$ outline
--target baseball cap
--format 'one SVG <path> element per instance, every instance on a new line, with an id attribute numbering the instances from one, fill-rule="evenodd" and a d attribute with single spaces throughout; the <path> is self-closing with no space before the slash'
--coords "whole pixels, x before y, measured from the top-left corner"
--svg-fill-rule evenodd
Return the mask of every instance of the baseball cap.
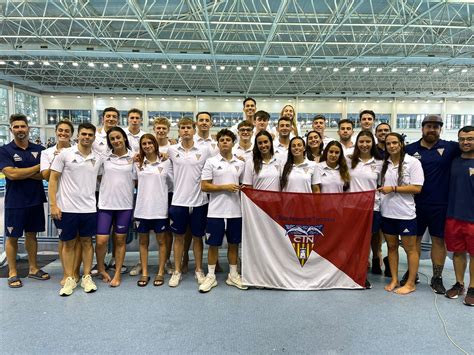
<path id="1" fill-rule="evenodd" d="M 422 126 L 423 126 L 427 123 L 436 123 L 440 125 L 442 128 L 443 124 L 443 121 L 440 115 L 429 115 L 425 116 L 422 122 Z"/>

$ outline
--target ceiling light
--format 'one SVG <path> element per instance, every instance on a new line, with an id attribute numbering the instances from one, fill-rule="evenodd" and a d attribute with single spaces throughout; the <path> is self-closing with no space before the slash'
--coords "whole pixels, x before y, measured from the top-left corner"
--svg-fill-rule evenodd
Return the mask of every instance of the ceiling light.
<path id="1" fill-rule="evenodd" d="M 311 67 L 306 67 L 305 71 L 306 69 L 306 72 L 308 72 L 312 70 Z"/>
<path id="2" fill-rule="evenodd" d="M 152 97 L 149 97 L 148 100 L 152 100 Z"/>
<path id="3" fill-rule="evenodd" d="M 109 98 L 112 100 L 115 98 L 112 96 Z"/>
<path id="4" fill-rule="evenodd" d="M 417 100 L 413 100 L 414 103 L 417 103 L 419 101 Z"/>
<path id="5" fill-rule="evenodd" d="M 402 103 L 406 102 L 404 101 L 406 100 L 401 100 Z"/>
<path id="6" fill-rule="evenodd" d="M 109 66 L 109 64 L 107 63 L 103 63 L 103 67 L 108 68 Z"/>
<path id="7" fill-rule="evenodd" d="M 119 63 L 117 65 L 118 68 L 123 68 L 123 64 Z"/>
<path id="8" fill-rule="evenodd" d="M 148 67 L 151 67 L 153 65 L 149 63 L 145 65 Z"/>
<path id="9" fill-rule="evenodd" d="M 55 96 L 53 95 L 51 95 L 50 98 L 55 98 Z"/>
<path id="10" fill-rule="evenodd" d="M 162 64 L 161 67 L 163 69 L 167 69 L 167 65 L 166 64 Z"/>
<path id="11" fill-rule="evenodd" d="M 0 61 L 0 65 L 4 65 L 7 63 L 5 61 L 1 60 Z"/>
<path id="12" fill-rule="evenodd" d="M 80 99 L 82 97 L 79 95 L 77 95 L 76 98 Z"/>
<path id="13" fill-rule="evenodd" d="M 355 72 L 356 68 L 350 68 L 349 71 L 351 72 Z"/>
<path id="14" fill-rule="evenodd" d="M 197 66 L 196 65 L 192 65 L 191 68 L 192 70 L 196 70 L 197 68 Z"/>
<path id="15" fill-rule="evenodd" d="M 249 71 L 253 71 L 254 67 L 253 69 L 253 66 L 249 66 L 248 69 Z"/>
<path id="16" fill-rule="evenodd" d="M 139 64 L 135 63 L 131 66 L 135 69 L 138 69 L 139 68 Z"/>
<path id="17" fill-rule="evenodd" d="M 364 103 L 368 102 L 366 101 L 368 100 L 363 100 Z"/>
<path id="18" fill-rule="evenodd" d="M 291 67 L 290 70 L 292 72 L 296 71 L 297 68 L 295 67 Z"/>
<path id="19" fill-rule="evenodd" d="M 428 99 L 427 101 L 426 99 L 426 103 L 429 103 L 432 102 Z"/>
<path id="20" fill-rule="evenodd" d="M 282 67 L 278 67 L 278 71 L 280 71 L 280 72 L 284 70 L 284 68 Z"/>
<path id="21" fill-rule="evenodd" d="M 44 60 L 43 65 L 48 66 L 51 64 L 47 61 L 45 61 Z"/>
<path id="22" fill-rule="evenodd" d="M 392 67 L 391 72 L 396 72 L 399 70 L 397 68 L 393 68 Z"/>
<path id="23" fill-rule="evenodd" d="M 76 67 L 79 65 L 77 62 L 72 62 L 72 65 Z"/>
<path id="24" fill-rule="evenodd" d="M 220 66 L 220 70 L 225 70 L 225 66 Z"/>
<path id="25" fill-rule="evenodd" d="M 165 97 L 161 97 L 161 100 L 166 100 Z"/>
<path id="26" fill-rule="evenodd" d="M 454 70 L 454 68 L 451 68 L 447 71 L 449 72 L 453 72 Z"/>
<path id="27" fill-rule="evenodd" d="M 141 98 L 137 97 L 136 96 L 136 100 L 139 100 Z"/>
<path id="28" fill-rule="evenodd" d="M 381 102 L 379 101 L 381 100 L 376 100 L 377 103 Z"/>
<path id="29" fill-rule="evenodd" d="M 364 67 L 366 68 L 363 68 L 363 72 L 368 72 L 370 69 L 368 67 Z"/>
<path id="30" fill-rule="evenodd" d="M 413 70 L 413 68 L 408 68 L 407 70 L 408 72 L 412 72 Z"/>
<path id="31" fill-rule="evenodd" d="M 187 97 L 187 101 L 190 101 L 192 99 L 188 98 Z"/>
<path id="32" fill-rule="evenodd" d="M 468 70 L 466 68 L 464 69 L 461 70 L 462 73 L 466 73 Z"/>
<path id="33" fill-rule="evenodd" d="M 420 72 L 425 72 L 426 70 L 426 68 L 422 68 L 421 67 Z"/>
<path id="34" fill-rule="evenodd" d="M 30 61 L 28 61 L 28 65 L 34 65 L 34 62 Z"/>
<path id="35" fill-rule="evenodd" d="M 205 70 L 209 70 L 207 71 L 211 70 L 212 67 L 209 65 L 208 64 L 205 68 L 207 69 Z"/>
<path id="36" fill-rule="evenodd" d="M 230 100 L 227 98 L 224 100 L 227 102 Z"/>
<path id="37" fill-rule="evenodd" d="M 63 66 L 65 64 L 62 62 L 58 62 L 59 67 L 60 66 Z"/>
<path id="38" fill-rule="evenodd" d="M 339 68 L 333 68 L 332 71 L 335 72 L 339 71 Z"/>
<path id="39" fill-rule="evenodd" d="M 376 72 L 380 72 L 384 69 L 381 68 L 378 68 L 377 67 Z"/>
<path id="40" fill-rule="evenodd" d="M 268 71 L 269 69 L 268 65 L 267 67 L 266 65 L 263 69 L 264 71 Z"/>
<path id="41" fill-rule="evenodd" d="M 201 98 L 198 100 L 202 101 L 205 99 Z"/>
<path id="42" fill-rule="evenodd" d="M 268 100 L 265 99 L 262 101 L 266 102 Z"/>
<path id="43" fill-rule="evenodd" d="M 443 103 L 443 100 L 440 100 L 437 102 L 442 103 Z M 458 102 L 459 102 L 459 101 L 458 100 Z"/>
<path id="44" fill-rule="evenodd" d="M 122 97 L 123 100 L 126 100 L 128 98 L 126 97 Z"/>
<path id="45" fill-rule="evenodd" d="M 239 66 L 237 66 L 236 69 L 237 71 L 241 71 L 239 70 L 243 69 Z"/>
<path id="46" fill-rule="evenodd" d="M 88 65 L 89 67 L 93 67 L 96 65 L 92 62 L 89 62 Z"/>
<path id="47" fill-rule="evenodd" d="M 439 72 L 439 68 L 435 68 L 434 67 L 433 72 Z"/>
<path id="48" fill-rule="evenodd" d="M 302 103 L 304 103 L 304 99 L 303 99 L 299 101 Z"/>
<path id="49" fill-rule="evenodd" d="M 176 68 L 179 70 L 183 69 L 182 68 L 182 66 L 178 64 L 177 66 L 176 64 Z"/>
<path id="50" fill-rule="evenodd" d="M 340 103 L 343 101 L 340 99 L 337 101 Z"/>
<path id="51" fill-rule="evenodd" d="M 18 61 L 13 61 L 13 64 L 17 65 L 21 63 Z"/>
<path id="52" fill-rule="evenodd" d="M 179 100 L 177 99 L 179 98 L 174 98 L 175 101 Z"/>
<path id="53" fill-rule="evenodd" d="M 277 100 L 276 98 L 275 102 L 279 102 L 278 98 Z"/>

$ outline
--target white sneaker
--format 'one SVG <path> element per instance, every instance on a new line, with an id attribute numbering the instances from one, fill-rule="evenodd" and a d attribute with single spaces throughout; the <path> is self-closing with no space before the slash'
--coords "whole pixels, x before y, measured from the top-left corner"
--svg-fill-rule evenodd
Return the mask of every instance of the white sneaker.
<path id="1" fill-rule="evenodd" d="M 131 270 L 129 273 L 130 276 L 137 276 L 141 273 L 142 269 L 141 263 L 137 263 Z"/>
<path id="2" fill-rule="evenodd" d="M 165 270 L 167 274 L 172 275 L 174 273 L 175 269 L 170 260 L 167 260 L 166 264 L 165 265 Z"/>
<path id="3" fill-rule="evenodd" d="M 204 282 L 199 286 L 199 292 L 202 293 L 206 293 L 210 291 L 213 288 L 217 286 L 216 276 L 214 275 L 210 275 L 208 274 L 205 278 Z"/>
<path id="4" fill-rule="evenodd" d="M 242 290 L 247 290 L 248 288 L 248 287 L 243 285 L 242 282 L 241 278 L 239 274 L 237 274 L 233 276 L 229 273 L 226 282 L 226 284 L 230 286 L 234 286 Z"/>
<path id="5" fill-rule="evenodd" d="M 84 290 L 87 293 L 91 293 L 96 291 L 97 290 L 97 286 L 96 285 L 92 279 L 91 275 L 84 275 L 82 278 L 81 282 L 81 286 Z"/>
<path id="6" fill-rule="evenodd" d="M 202 272 L 204 271 L 198 271 L 196 272 L 195 273 L 195 279 L 196 279 L 198 284 L 200 285 L 205 281 L 206 277 L 204 273 Z"/>
<path id="7" fill-rule="evenodd" d="M 172 287 L 177 287 L 179 284 L 182 278 L 182 277 L 181 273 L 177 272 L 174 272 L 171 277 L 169 281 L 169 286 Z"/>
<path id="8" fill-rule="evenodd" d="M 64 286 L 60 289 L 59 294 L 61 296 L 70 296 L 73 292 L 73 290 L 77 287 L 77 283 L 75 281 L 73 277 L 68 277 L 65 282 Z"/>

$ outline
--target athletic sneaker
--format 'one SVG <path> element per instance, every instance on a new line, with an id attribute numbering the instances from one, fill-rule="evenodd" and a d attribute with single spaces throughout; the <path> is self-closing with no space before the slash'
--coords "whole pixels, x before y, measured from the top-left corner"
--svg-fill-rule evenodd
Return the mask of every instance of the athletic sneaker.
<path id="1" fill-rule="evenodd" d="M 214 275 L 210 275 L 208 274 L 205 278 L 204 282 L 199 286 L 199 292 L 202 293 L 206 293 L 208 292 L 213 288 L 217 286 L 216 276 Z"/>
<path id="2" fill-rule="evenodd" d="M 197 271 L 196 273 L 195 271 L 195 279 L 196 279 L 198 284 L 200 285 L 204 282 L 206 278 L 205 274 L 201 271 Z"/>
<path id="3" fill-rule="evenodd" d="M 446 292 L 446 290 L 443 284 L 442 277 L 432 277 L 431 280 L 430 286 L 433 291 L 437 294 L 445 294 Z"/>
<path id="4" fill-rule="evenodd" d="M 371 289 L 372 287 L 371 283 L 366 279 L 365 284 L 365 289 Z"/>
<path id="5" fill-rule="evenodd" d="M 247 290 L 248 288 L 248 287 L 243 285 L 239 274 L 233 275 L 232 276 L 229 272 L 226 282 L 226 284 L 230 286 L 234 286 L 242 290 Z"/>
<path id="6" fill-rule="evenodd" d="M 131 271 L 129 273 L 130 276 L 138 276 L 141 272 L 142 270 L 141 263 L 137 263 L 136 265 L 132 267 Z"/>
<path id="7" fill-rule="evenodd" d="M 400 282 L 400 286 L 404 286 L 406 283 L 408 279 L 408 275 L 409 271 L 407 270 L 403 276 Z M 417 272 L 415 280 L 415 284 L 421 283 L 420 282 L 420 281 L 418 273 Z"/>
<path id="8" fill-rule="evenodd" d="M 467 292 L 466 296 L 464 300 L 464 304 L 468 306 L 474 306 L 474 287 L 469 287 L 467 291 Z"/>
<path id="9" fill-rule="evenodd" d="M 453 299 L 457 299 L 460 295 L 464 294 L 465 288 L 464 290 L 464 285 L 462 285 L 458 282 L 456 282 L 452 287 L 452 288 L 447 291 L 446 290 L 445 296 L 448 298 Z"/>
<path id="10" fill-rule="evenodd" d="M 97 290 L 97 286 L 96 285 L 92 279 L 91 275 L 84 275 L 82 278 L 81 282 L 81 286 L 84 290 L 87 293 L 91 293 L 96 291 Z"/>
<path id="11" fill-rule="evenodd" d="M 73 290 L 77 287 L 77 283 L 75 281 L 73 277 L 67 277 L 67 278 L 63 287 L 60 289 L 59 294 L 61 296 L 70 296 L 73 292 Z"/>
<path id="12" fill-rule="evenodd" d="M 178 272 L 175 271 L 172 275 L 169 281 L 169 286 L 172 287 L 177 287 L 179 284 L 182 278 L 182 274 Z"/>

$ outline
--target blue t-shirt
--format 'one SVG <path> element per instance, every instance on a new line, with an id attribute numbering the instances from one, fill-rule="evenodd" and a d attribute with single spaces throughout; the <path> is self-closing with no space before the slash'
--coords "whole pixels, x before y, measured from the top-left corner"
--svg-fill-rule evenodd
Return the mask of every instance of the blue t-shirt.
<path id="1" fill-rule="evenodd" d="M 47 201 L 46 199 L 42 181 L 29 178 L 21 180 L 11 180 L 5 177 L 6 183 L 5 204 L 5 208 L 24 208 L 39 205 Z M 19 147 L 13 141 L 1 147 L 0 148 L 0 171 L 6 167 L 27 168 L 40 164 L 40 158 L 41 152 L 45 148 L 39 145 L 29 142 L 28 146 L 25 150 Z"/>
<path id="2" fill-rule="evenodd" d="M 405 149 L 407 153 L 416 158 L 421 162 L 425 178 L 425 180 L 420 194 L 415 195 L 415 201 L 417 205 L 425 205 L 446 206 L 448 202 L 449 185 L 450 175 L 450 169 L 453 159 L 460 155 L 459 143 L 451 141 L 439 140 L 431 149 L 421 146 L 421 139 L 411 144 L 407 145 Z"/>
<path id="3" fill-rule="evenodd" d="M 452 164 L 450 179 L 449 202 L 448 204 L 447 217 L 455 218 L 464 221 L 474 223 L 474 159 L 465 159 L 461 157 L 456 157 Z"/>

